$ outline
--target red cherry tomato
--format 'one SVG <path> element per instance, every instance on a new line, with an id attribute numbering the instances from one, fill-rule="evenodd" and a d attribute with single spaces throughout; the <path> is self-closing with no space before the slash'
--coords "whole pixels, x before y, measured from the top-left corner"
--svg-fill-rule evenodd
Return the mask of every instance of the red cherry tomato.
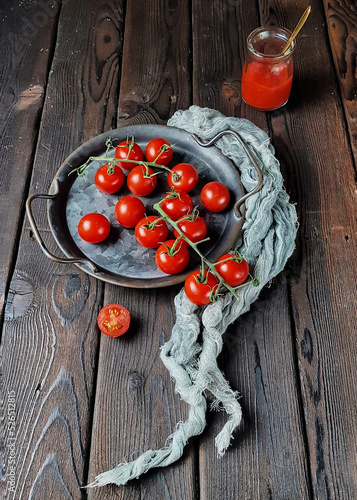
<path id="1" fill-rule="evenodd" d="M 120 305 L 116 304 L 109 304 L 102 308 L 98 315 L 97 322 L 100 329 L 105 335 L 112 337 L 117 337 L 122 335 L 129 329 L 130 323 L 130 314 L 128 310 L 124 307 Z"/>
<path id="2" fill-rule="evenodd" d="M 145 212 L 145 206 L 141 200 L 133 196 L 123 196 L 117 203 L 115 207 L 115 216 L 118 222 L 123 226 L 127 228 L 134 228 L 140 219 L 144 218 Z"/>
<path id="3" fill-rule="evenodd" d="M 118 165 L 122 168 L 127 170 L 131 170 L 138 165 L 137 161 L 138 162 L 142 161 L 144 157 L 143 153 L 139 145 L 135 143 L 133 138 L 129 139 L 120 143 L 115 150 L 115 157 L 119 159 L 126 160 L 131 160 L 134 162 L 118 162 Z"/>
<path id="4" fill-rule="evenodd" d="M 184 287 L 186 295 L 190 301 L 197 305 L 205 305 L 211 303 L 211 296 L 215 291 L 218 284 L 218 279 L 211 273 L 205 270 L 202 278 L 201 274 L 201 270 L 194 271 L 186 278 Z"/>
<path id="5" fill-rule="evenodd" d="M 187 193 L 193 190 L 196 186 L 198 182 L 199 178 L 197 170 L 189 163 L 180 163 L 171 169 L 171 171 L 168 176 L 168 184 L 171 189 L 173 188 L 187 192 Z"/>
<path id="6" fill-rule="evenodd" d="M 178 226 L 185 235 L 189 239 L 194 243 L 202 240 L 206 237 L 207 233 L 207 227 L 206 223 L 202 217 L 197 216 L 178 222 Z M 174 236 L 177 238 L 181 237 L 179 233 L 175 228 L 174 232 Z"/>
<path id="7" fill-rule="evenodd" d="M 213 181 L 202 187 L 201 193 L 201 200 L 205 208 L 213 212 L 219 212 L 223 210 L 228 206 L 230 199 L 230 194 L 228 188 L 223 184 L 217 181 Z"/>
<path id="8" fill-rule="evenodd" d="M 176 221 L 188 214 L 192 211 L 193 205 L 192 199 L 190 197 L 186 192 L 177 190 L 178 191 L 171 192 L 166 195 L 163 202 L 161 203 L 161 207 L 168 216 L 174 221 Z"/>
<path id="9" fill-rule="evenodd" d="M 220 275 L 231 287 L 235 287 L 240 285 L 245 282 L 249 274 L 249 266 L 245 259 L 239 257 L 232 254 L 226 254 L 218 259 L 218 263 L 223 262 L 216 265 L 215 268 Z"/>
<path id="10" fill-rule="evenodd" d="M 138 196 L 146 196 L 150 194 L 156 187 L 157 183 L 156 175 L 153 176 L 154 172 L 151 168 L 146 169 L 146 166 L 140 165 L 130 171 L 127 177 L 127 185 L 129 190 L 134 194 Z"/>
<path id="11" fill-rule="evenodd" d="M 181 241 L 171 239 L 173 240 L 168 240 L 159 246 L 156 252 L 155 259 L 156 264 L 158 268 L 162 271 L 167 274 L 177 274 L 183 271 L 187 267 L 190 258 L 189 251 L 186 244 L 185 246 Z"/>
<path id="12" fill-rule="evenodd" d="M 171 161 L 173 154 L 173 150 L 169 142 L 161 138 L 157 138 L 150 141 L 147 145 L 145 151 L 145 157 L 148 162 L 154 162 L 160 165 L 167 165 Z"/>
<path id="13" fill-rule="evenodd" d="M 91 243 L 98 243 L 103 241 L 109 236 L 110 230 L 110 223 L 106 217 L 98 213 L 90 213 L 81 218 L 78 227 L 78 232 L 80 237 L 85 241 Z"/>
<path id="14" fill-rule="evenodd" d="M 141 219 L 136 226 L 135 231 L 135 236 L 138 243 L 144 247 L 149 248 L 156 248 L 167 239 L 168 235 L 168 228 L 164 220 L 161 219 L 157 216 L 148 216 Z"/>
<path id="15" fill-rule="evenodd" d="M 108 172 L 109 165 L 104 165 L 97 170 L 94 181 L 97 188 L 102 192 L 108 194 L 112 194 L 117 192 L 124 185 L 125 177 L 123 171 L 116 165 L 114 165 L 113 171 L 110 175 Z"/>

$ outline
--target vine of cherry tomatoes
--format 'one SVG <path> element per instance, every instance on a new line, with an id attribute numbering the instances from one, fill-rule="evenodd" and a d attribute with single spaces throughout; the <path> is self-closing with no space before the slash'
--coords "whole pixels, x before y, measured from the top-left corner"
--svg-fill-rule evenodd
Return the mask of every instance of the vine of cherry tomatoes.
<path id="1" fill-rule="evenodd" d="M 226 254 L 213 264 L 207 262 L 196 245 L 205 240 L 208 231 L 205 221 L 194 207 L 189 193 L 196 188 L 199 180 L 198 172 L 192 164 L 180 163 L 169 169 L 168 165 L 173 159 L 173 148 L 165 139 L 155 138 L 148 143 L 145 149 L 145 155 L 132 136 L 116 146 L 113 158 L 108 155 L 111 144 L 110 139 L 106 141 L 107 151 L 105 156 L 97 159 L 108 162 L 96 172 L 94 180 L 96 186 L 102 193 L 113 195 L 123 188 L 125 181 L 128 189 L 132 194 L 118 199 L 115 208 L 115 219 L 125 228 L 135 228 L 135 240 L 145 248 L 156 249 L 155 260 L 157 267 L 166 274 L 176 274 L 182 272 L 189 263 L 190 258 L 189 245 L 201 256 L 202 264 L 201 269 L 191 272 L 185 282 L 185 292 L 190 301 L 198 305 L 204 305 L 217 299 L 222 284 L 235 295 L 235 288 L 245 283 L 249 275 L 249 265 L 238 253 Z M 86 242 L 95 244 L 104 241 L 110 234 L 110 225 L 108 219 L 103 215 L 94 212 L 84 216 L 80 221 L 78 227 L 79 236 Z M 200 193 L 201 204 L 209 211 L 218 212 L 226 210 L 230 202 L 230 191 L 222 182 L 212 181 L 203 186 Z M 147 215 L 144 203 L 139 197 L 151 195 L 157 185 L 157 176 L 162 169 L 168 171 L 167 182 L 171 190 L 154 206 L 161 216 Z M 81 175 L 92 158 L 76 170 Z M 169 239 L 169 230 L 167 222 L 172 226 L 175 239 Z M 110 321 L 107 325 L 115 319 L 112 306 Z M 127 172 L 125 176 L 123 169 Z"/>

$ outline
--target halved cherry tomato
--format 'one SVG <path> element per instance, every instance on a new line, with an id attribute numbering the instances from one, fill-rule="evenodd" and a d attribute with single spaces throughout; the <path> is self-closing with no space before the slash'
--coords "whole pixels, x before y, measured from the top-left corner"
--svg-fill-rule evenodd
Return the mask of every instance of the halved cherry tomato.
<path id="1" fill-rule="evenodd" d="M 172 168 L 169 174 L 167 179 L 169 187 L 184 191 L 188 193 L 194 189 L 198 183 L 199 177 L 197 170 L 191 164 L 187 163 L 180 163 Z"/>
<path id="2" fill-rule="evenodd" d="M 156 252 L 155 259 L 156 264 L 158 268 L 162 271 L 167 274 L 177 274 L 183 271 L 187 266 L 189 262 L 190 257 L 189 252 L 187 245 L 183 244 L 181 240 L 173 240 L 168 240 L 159 246 Z"/>
<path id="3" fill-rule="evenodd" d="M 157 216 L 148 216 L 141 219 L 136 226 L 135 231 L 135 236 L 138 243 L 144 247 L 149 248 L 156 248 L 167 239 L 168 235 L 168 228 L 165 221 L 161 219 Z"/>
<path id="4" fill-rule="evenodd" d="M 145 150 L 145 157 L 148 162 L 154 162 L 160 165 L 167 165 L 171 161 L 173 154 L 173 150 L 169 142 L 161 138 L 155 138 L 148 143 Z"/>
<path id="5" fill-rule="evenodd" d="M 134 142 L 134 137 L 129 138 L 125 141 L 121 142 L 115 149 L 115 157 L 119 159 L 126 160 L 131 160 L 134 162 L 118 162 L 118 165 L 122 168 L 127 170 L 131 170 L 138 165 L 138 162 L 142 161 L 144 157 L 143 153 L 139 145 Z"/>
<path id="6" fill-rule="evenodd" d="M 176 192 L 175 190 L 165 195 L 163 203 L 161 203 L 161 207 L 166 214 L 174 221 L 178 220 L 191 212 L 193 207 L 193 203 L 191 198 L 186 192 L 178 190 Z"/>
<path id="7" fill-rule="evenodd" d="M 107 164 L 98 169 L 95 175 L 94 181 L 97 188 L 102 192 L 108 194 L 112 194 L 117 192 L 124 185 L 125 177 L 123 171 L 115 164 L 112 173 L 107 173 L 110 168 Z"/>
<path id="8" fill-rule="evenodd" d="M 208 183 L 202 188 L 201 193 L 201 200 L 205 208 L 213 212 L 219 212 L 223 210 L 228 206 L 230 199 L 230 194 L 228 189 L 225 185 L 217 181 L 213 181 Z"/>
<path id="9" fill-rule="evenodd" d="M 188 239 L 194 243 L 202 240 L 206 237 L 207 233 L 207 227 L 206 223 L 203 218 L 197 215 L 191 215 L 186 219 L 178 222 L 178 226 Z M 179 233 L 175 228 L 174 232 L 174 236 L 177 238 L 181 237 Z"/>
<path id="10" fill-rule="evenodd" d="M 138 196 L 146 196 L 150 194 L 155 188 L 157 184 L 157 180 L 156 176 L 151 168 L 147 168 L 143 165 L 139 165 L 130 171 L 127 177 L 127 185 L 129 190 L 134 194 Z"/>
<path id="11" fill-rule="evenodd" d="M 122 335 L 129 329 L 130 323 L 130 314 L 128 310 L 121 305 L 117 304 L 109 304 L 102 308 L 98 315 L 97 322 L 100 329 L 105 335 L 112 337 L 117 337 Z"/>
<path id="12" fill-rule="evenodd" d="M 216 291 L 218 283 L 218 279 L 210 272 L 206 270 L 202 277 L 201 270 L 195 270 L 186 278 L 184 288 L 185 292 L 187 296 L 190 301 L 197 305 L 205 305 L 210 303 L 212 294 Z"/>
<path id="13" fill-rule="evenodd" d="M 240 285 L 245 282 L 249 274 L 249 266 L 245 259 L 239 256 L 232 254 L 225 254 L 219 258 L 215 267 L 216 270 L 222 277 L 231 287 L 235 287 Z"/>
<path id="14" fill-rule="evenodd" d="M 101 214 L 97 213 L 90 213 L 81 218 L 78 227 L 78 232 L 80 237 L 85 241 L 89 243 L 98 243 L 103 241 L 109 236 L 110 230 L 110 224 L 107 218 Z"/>
<path id="15" fill-rule="evenodd" d="M 134 228 L 140 220 L 144 217 L 145 213 L 145 206 L 141 200 L 133 196 L 123 196 L 117 203 L 115 207 L 115 216 L 117 220 L 123 227 L 130 228 Z"/>

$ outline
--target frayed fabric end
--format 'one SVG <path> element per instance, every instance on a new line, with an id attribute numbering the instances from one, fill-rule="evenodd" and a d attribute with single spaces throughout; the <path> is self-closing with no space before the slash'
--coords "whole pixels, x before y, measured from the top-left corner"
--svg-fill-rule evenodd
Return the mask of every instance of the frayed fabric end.
<path id="1" fill-rule="evenodd" d="M 223 345 L 223 335 L 229 325 L 249 309 L 258 297 L 260 292 L 285 266 L 295 247 L 296 232 L 298 227 L 296 211 L 283 188 L 283 180 L 277 160 L 267 134 L 247 120 L 225 116 L 215 110 L 191 106 L 187 111 L 177 111 L 169 121 L 167 125 L 177 127 L 199 136 L 201 140 L 209 140 L 223 131 L 230 130 L 237 131 L 257 156 L 263 172 L 263 184 L 260 192 L 247 199 L 245 220 L 239 240 L 239 251 L 254 269 L 260 286 L 242 288 L 239 301 L 228 294 L 215 303 L 207 306 L 202 315 L 200 310 L 188 300 L 182 289 L 175 299 L 176 320 L 170 340 L 161 348 L 161 358 L 171 376 L 176 382 L 176 391 L 190 408 L 188 420 L 179 425 L 169 439 L 169 447 L 155 451 L 149 450 L 132 462 L 121 464 L 111 470 L 98 475 L 86 488 L 93 488 L 112 483 L 122 486 L 154 467 L 164 467 L 179 459 L 189 438 L 202 433 L 206 423 L 205 412 L 208 404 L 203 393 L 208 389 L 214 396 L 213 409 L 225 409 L 229 418 L 215 440 L 218 456 L 222 457 L 230 445 L 234 432 L 241 422 L 242 412 L 235 392 L 231 390 L 216 362 Z M 256 174 L 247 155 L 233 137 L 218 139 L 216 145 L 240 170 L 242 183 L 247 191 L 251 191 L 257 183 Z"/>

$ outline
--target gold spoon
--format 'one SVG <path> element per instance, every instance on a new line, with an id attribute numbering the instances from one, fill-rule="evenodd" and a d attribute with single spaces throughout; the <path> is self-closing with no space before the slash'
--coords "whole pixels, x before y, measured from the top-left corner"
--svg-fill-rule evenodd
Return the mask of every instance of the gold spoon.
<path id="1" fill-rule="evenodd" d="M 286 43 L 282 51 L 279 55 L 280 56 L 284 54 L 288 49 L 298 34 L 305 23 L 311 11 L 311 6 L 308 6 L 301 17 L 296 26 L 290 37 Z"/>

